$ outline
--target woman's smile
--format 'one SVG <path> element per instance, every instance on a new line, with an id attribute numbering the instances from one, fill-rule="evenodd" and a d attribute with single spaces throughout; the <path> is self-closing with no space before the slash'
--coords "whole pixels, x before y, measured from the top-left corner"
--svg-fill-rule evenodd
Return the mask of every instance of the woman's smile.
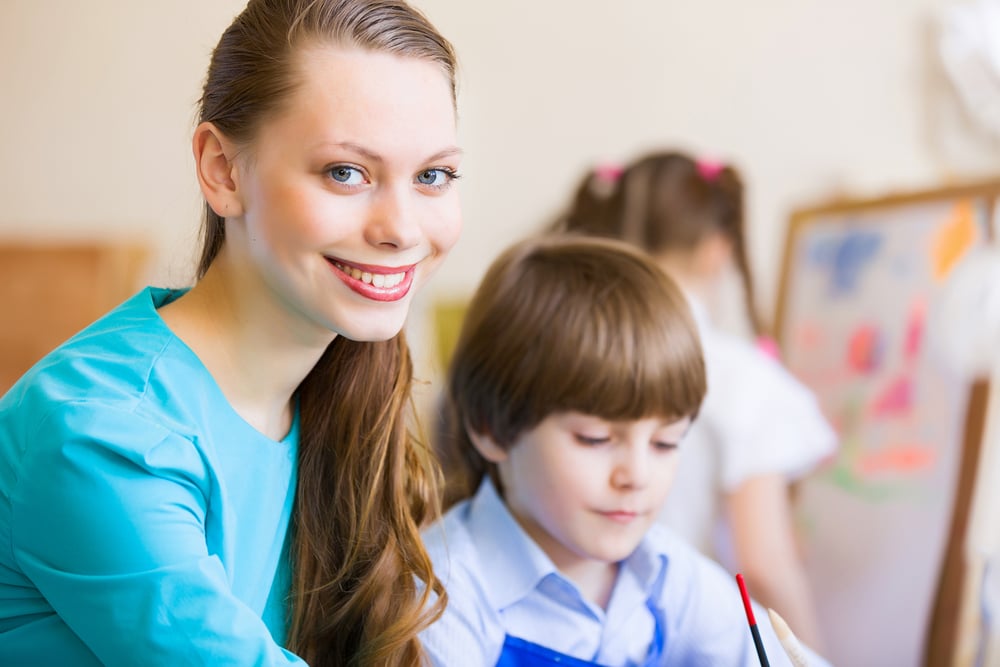
<path id="1" fill-rule="evenodd" d="M 396 301 L 406 296 L 412 286 L 415 265 L 400 267 L 385 267 L 370 265 L 350 264 L 330 258 L 326 259 L 333 269 L 335 275 L 351 289 L 360 295 L 376 301 Z"/>

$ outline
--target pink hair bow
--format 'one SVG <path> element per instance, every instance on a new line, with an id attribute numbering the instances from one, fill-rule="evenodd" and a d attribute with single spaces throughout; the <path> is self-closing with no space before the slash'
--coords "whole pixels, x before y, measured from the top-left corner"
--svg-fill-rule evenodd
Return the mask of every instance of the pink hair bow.
<path id="1" fill-rule="evenodd" d="M 703 178 L 707 181 L 714 181 L 725 167 L 725 164 L 721 162 L 707 159 L 701 159 L 696 162 L 697 169 L 702 178 Z"/>
<path id="2" fill-rule="evenodd" d="M 775 340 L 772 337 L 763 335 L 756 338 L 756 347 L 765 355 L 775 360 L 780 360 L 780 348 Z"/>
<path id="3" fill-rule="evenodd" d="M 597 165 L 593 170 L 594 177 L 603 183 L 610 184 L 615 184 L 621 177 L 624 172 L 624 168 L 621 164 L 608 162 Z"/>

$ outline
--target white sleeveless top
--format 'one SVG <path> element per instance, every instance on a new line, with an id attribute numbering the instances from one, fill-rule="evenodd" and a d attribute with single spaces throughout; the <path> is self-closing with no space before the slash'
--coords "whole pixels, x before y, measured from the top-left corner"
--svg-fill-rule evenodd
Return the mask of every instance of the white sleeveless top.
<path id="1" fill-rule="evenodd" d="M 697 418 L 681 444 L 679 464 L 671 492 L 660 519 L 731 572 L 735 571 L 735 561 L 724 509 L 724 496 L 749 478 L 760 474 L 782 473 L 792 480 L 804 475 L 833 453 L 837 445 L 837 436 L 821 412 L 813 394 L 776 361 L 744 339 L 713 328 L 703 305 L 688 296 L 701 335 L 708 380 L 708 391 Z"/>

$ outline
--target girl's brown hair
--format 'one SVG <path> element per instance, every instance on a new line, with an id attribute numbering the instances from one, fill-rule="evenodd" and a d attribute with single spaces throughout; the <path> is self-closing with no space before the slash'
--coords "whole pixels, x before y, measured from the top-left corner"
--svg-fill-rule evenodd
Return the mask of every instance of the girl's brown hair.
<path id="1" fill-rule="evenodd" d="M 297 491 L 293 521 L 293 590 L 288 647 L 313 666 L 419 665 L 424 657 L 416 633 L 440 614 L 447 600 L 420 539 L 419 526 L 438 513 L 437 488 L 439 473 L 429 450 L 408 433 L 406 422 L 413 368 L 402 332 L 388 342 L 357 342 L 338 335 L 297 390 L 301 429 Z M 297 83 L 296 56 L 304 46 L 327 45 L 389 53 L 436 63 L 450 82 L 454 101 L 456 59 L 452 47 L 419 12 L 400 0 L 252 0 L 225 31 L 213 53 L 200 102 L 200 121 L 211 122 L 232 141 L 250 149 L 262 124 L 279 112 Z M 206 204 L 199 278 L 203 277 L 224 243 L 224 219 Z"/>
<path id="2" fill-rule="evenodd" d="M 742 277 L 747 315 L 755 334 L 766 334 L 764 324 L 759 316 L 754 295 L 754 282 L 747 254 L 744 209 L 744 187 L 738 171 L 730 165 L 700 162 L 681 152 L 659 152 L 647 155 L 631 163 L 610 184 L 601 174 L 591 173 L 586 175 L 577 189 L 569 210 L 553 226 L 558 231 L 576 231 L 620 239 L 636 245 L 654 255 L 673 250 L 689 251 L 712 233 L 722 233 L 732 245 L 735 260 Z"/>
<path id="3" fill-rule="evenodd" d="M 469 306 L 449 368 L 445 425 L 438 441 L 449 473 L 445 504 L 470 496 L 487 473 L 500 488 L 495 468 L 476 452 L 466 430 L 487 434 L 505 448 L 552 413 L 577 411 L 610 420 L 629 420 L 655 416 L 678 419 L 696 414 L 707 387 L 699 337 L 685 299 L 673 282 L 650 258 L 623 242 L 572 235 L 554 235 L 525 240 L 504 252 L 489 268 Z"/>

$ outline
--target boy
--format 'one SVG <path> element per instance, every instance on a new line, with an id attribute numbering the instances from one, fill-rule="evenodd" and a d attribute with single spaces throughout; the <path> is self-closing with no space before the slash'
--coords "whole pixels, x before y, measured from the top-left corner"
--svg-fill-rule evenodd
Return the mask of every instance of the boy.
<path id="1" fill-rule="evenodd" d="M 453 497 L 466 497 L 425 534 L 425 542 L 449 596 L 446 612 L 420 636 L 434 665 L 469 665 L 759 665 L 734 578 L 655 522 L 669 491 L 683 435 L 695 417 L 707 386 L 697 330 L 682 294 L 650 259 L 618 241 L 550 236 L 516 244 L 493 263 L 471 302 L 450 367 L 448 424 L 439 441 Z M 761 630 L 772 665 L 789 664 L 761 610 Z"/>

